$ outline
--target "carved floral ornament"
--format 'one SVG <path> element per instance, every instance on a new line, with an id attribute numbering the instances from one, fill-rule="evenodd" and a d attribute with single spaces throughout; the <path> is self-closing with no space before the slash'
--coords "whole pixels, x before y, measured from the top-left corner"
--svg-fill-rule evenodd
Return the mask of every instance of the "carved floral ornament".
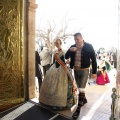
<path id="1" fill-rule="evenodd" d="M 22 11 L 22 0 L 0 0 L 0 110 L 6 107 L 6 108 L 12 106 L 13 104 L 17 104 L 24 101 L 24 94 L 23 77 L 24 75 L 23 70 L 24 72 L 23 63 L 23 42 L 22 29 L 23 27 L 21 22 L 22 20 L 22 14 L 21 9 Z"/>

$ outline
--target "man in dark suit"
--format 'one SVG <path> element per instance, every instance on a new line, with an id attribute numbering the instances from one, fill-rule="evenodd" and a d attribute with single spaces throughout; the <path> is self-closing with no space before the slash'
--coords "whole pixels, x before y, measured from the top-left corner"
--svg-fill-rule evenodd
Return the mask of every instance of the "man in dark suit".
<path id="1" fill-rule="evenodd" d="M 70 48 L 67 52 L 65 56 L 65 59 L 70 59 L 70 68 L 74 69 L 74 73 L 76 82 L 79 89 L 79 97 L 78 106 L 76 111 L 73 115 L 73 118 L 78 118 L 80 111 L 81 106 L 83 106 L 86 102 L 87 104 L 87 100 L 85 96 L 85 89 L 89 73 L 90 61 L 92 62 L 92 78 L 96 78 L 97 66 L 96 58 L 94 49 L 91 44 L 87 43 L 84 41 L 82 36 L 81 33 L 77 33 L 74 35 L 75 43 L 77 44 L 72 45 Z"/>

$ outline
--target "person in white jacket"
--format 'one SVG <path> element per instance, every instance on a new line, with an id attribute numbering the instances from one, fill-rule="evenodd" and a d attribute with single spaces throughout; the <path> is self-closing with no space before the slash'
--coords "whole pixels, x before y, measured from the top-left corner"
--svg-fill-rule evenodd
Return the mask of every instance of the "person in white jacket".
<path id="1" fill-rule="evenodd" d="M 46 73 L 49 69 L 52 63 L 52 53 L 47 47 L 46 45 L 40 53 L 41 63 L 41 64 L 43 67 L 43 75 L 45 76 Z"/>

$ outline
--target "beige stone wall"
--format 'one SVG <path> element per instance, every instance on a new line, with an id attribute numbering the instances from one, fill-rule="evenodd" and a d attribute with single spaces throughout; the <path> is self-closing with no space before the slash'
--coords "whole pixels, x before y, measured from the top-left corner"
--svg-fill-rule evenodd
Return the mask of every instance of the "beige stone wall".
<path id="1" fill-rule="evenodd" d="M 119 32 L 118 39 L 118 43 L 117 56 L 118 60 L 117 58 L 117 82 L 116 80 L 117 86 L 117 95 L 120 96 L 120 0 L 119 0 L 118 7 L 119 5 L 118 10 L 118 18 L 119 22 L 118 20 L 119 24 L 119 26 L 118 24 L 119 28 L 118 31 L 119 29 L 118 34 Z M 119 120 L 120 120 L 120 98 L 117 98 L 116 111 L 116 118 Z"/>
<path id="2" fill-rule="evenodd" d="M 29 90 L 29 99 L 31 99 L 35 97 L 35 11 L 37 7 L 37 4 L 35 4 L 35 0 L 29 0 L 28 7 L 28 74 Z"/>

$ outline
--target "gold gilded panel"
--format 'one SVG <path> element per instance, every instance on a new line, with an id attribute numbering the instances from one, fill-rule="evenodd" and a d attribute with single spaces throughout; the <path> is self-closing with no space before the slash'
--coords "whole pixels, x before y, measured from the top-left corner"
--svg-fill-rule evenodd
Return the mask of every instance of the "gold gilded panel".
<path id="1" fill-rule="evenodd" d="M 25 91 L 24 84 L 24 42 L 24 18 L 24 5 L 23 1 L 25 0 L 0 0 L 0 111 L 7 109 L 22 102 L 24 102 L 25 98 L 24 91 Z"/>

